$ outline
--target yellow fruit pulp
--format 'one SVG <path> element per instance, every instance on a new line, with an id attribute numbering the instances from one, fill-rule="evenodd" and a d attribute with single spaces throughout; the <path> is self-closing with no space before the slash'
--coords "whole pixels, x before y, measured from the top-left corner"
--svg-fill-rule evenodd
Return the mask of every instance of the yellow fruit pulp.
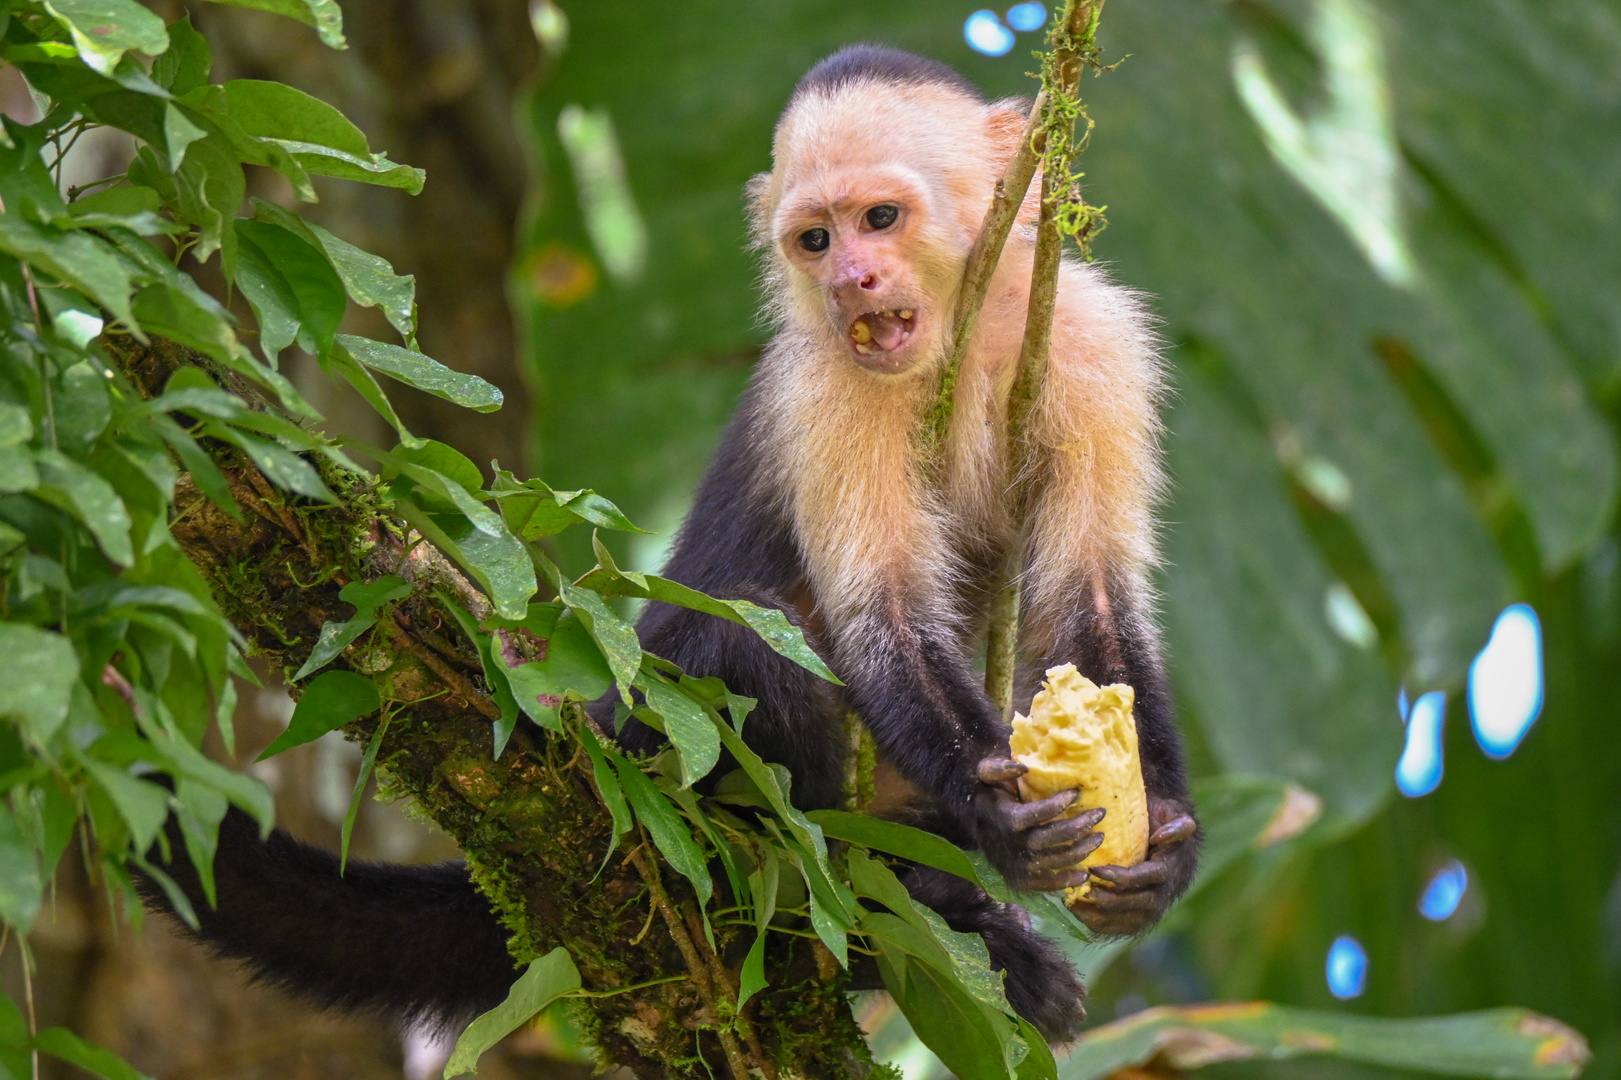
<path id="1" fill-rule="evenodd" d="M 1078 672 L 1072 663 L 1049 668 L 1042 690 L 1034 695 L 1029 716 L 1015 714 L 1010 745 L 1014 758 L 1029 767 L 1018 783 L 1022 799 L 1032 801 L 1079 787 L 1080 797 L 1063 816 L 1071 817 L 1098 806 L 1108 811 L 1099 828 L 1105 841 L 1079 866 L 1137 865 L 1147 857 L 1148 813 L 1133 713 L 1134 691 L 1128 684 L 1099 687 Z M 1064 891 L 1067 903 L 1087 896 L 1091 881 Z"/>

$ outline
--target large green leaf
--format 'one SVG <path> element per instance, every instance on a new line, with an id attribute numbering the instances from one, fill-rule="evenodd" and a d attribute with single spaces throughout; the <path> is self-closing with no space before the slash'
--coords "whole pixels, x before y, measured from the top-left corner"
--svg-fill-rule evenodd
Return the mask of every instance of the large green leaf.
<path id="1" fill-rule="evenodd" d="M 156 54 L 164 52 L 170 43 L 162 18 L 133 0 L 51 0 L 45 6 L 69 31 L 80 56 L 88 66 L 103 75 L 111 75 L 125 52 L 132 51 Z"/>
<path id="2" fill-rule="evenodd" d="M 1129 1066 L 1144 1064 L 1157 1056 L 1170 1068 L 1195 1068 L 1218 1061 L 1324 1055 L 1389 1067 L 1453 1075 L 1529 1080 L 1576 1077 L 1590 1056 L 1583 1037 L 1564 1025 L 1526 1010 L 1509 1008 L 1426 1019 L 1389 1019 L 1290 1008 L 1265 1002 L 1154 1008 L 1087 1032 L 1060 1067 L 1062 1080 L 1099 1080 Z"/>
<path id="3" fill-rule="evenodd" d="M 312 741 L 362 716 L 377 711 L 381 703 L 378 691 L 371 679 L 350 671 L 334 670 L 323 673 L 315 678 L 300 695 L 287 729 L 262 751 L 257 760 L 264 760 L 287 749 Z"/>
<path id="4" fill-rule="evenodd" d="M 67 717 L 72 689 L 78 678 L 79 662 L 71 640 L 56 632 L 24 624 L 0 622 L 0 656 L 6 657 L 11 672 L 0 683 L 0 715 L 20 722 L 22 730 L 40 746 L 44 746 Z"/>
<path id="5" fill-rule="evenodd" d="M 459 1037 L 442 1075 L 446 1079 L 474 1072 L 480 1056 L 560 997 L 580 988 L 581 982 L 579 972 L 565 948 L 559 947 L 532 962 L 514 984 L 505 1000 L 490 1011 L 476 1018 Z"/>

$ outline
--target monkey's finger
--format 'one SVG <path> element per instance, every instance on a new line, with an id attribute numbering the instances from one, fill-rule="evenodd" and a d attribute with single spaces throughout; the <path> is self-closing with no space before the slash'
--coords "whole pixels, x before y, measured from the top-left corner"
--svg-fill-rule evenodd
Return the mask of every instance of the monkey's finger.
<path id="1" fill-rule="evenodd" d="M 1180 841 L 1192 837 L 1197 830 L 1197 823 L 1191 815 L 1183 814 L 1156 828 L 1151 834 L 1147 842 L 1152 846 Z"/>
<path id="2" fill-rule="evenodd" d="M 1093 833 L 1078 843 L 1061 848 L 1043 851 L 1025 862 L 1026 868 L 1032 871 L 1074 867 L 1094 851 L 1102 842 L 1102 834 Z"/>
<path id="3" fill-rule="evenodd" d="M 1093 888 L 1087 898 L 1108 914 L 1118 914 L 1126 912 L 1138 912 L 1153 913 L 1159 906 L 1158 897 L 1150 890 L 1138 890 L 1116 891 Z"/>
<path id="4" fill-rule="evenodd" d="M 1025 844 L 1030 850 L 1043 850 L 1077 842 L 1093 830 L 1102 820 L 1106 812 L 1103 808 L 1094 808 L 1074 817 L 1031 829 Z"/>
<path id="5" fill-rule="evenodd" d="M 977 766 L 977 774 L 980 781 L 989 784 L 999 784 L 1017 779 L 1028 771 L 1027 766 L 1011 758 L 985 758 Z"/>
<path id="6" fill-rule="evenodd" d="M 1028 891 L 1054 891 L 1077 887 L 1085 883 L 1089 876 L 1085 868 L 1071 868 L 1060 870 L 1028 873 L 1021 876 L 1015 887 Z"/>
<path id="7" fill-rule="evenodd" d="M 1110 866 L 1095 866 L 1091 868 L 1092 876 L 1122 889 L 1134 889 L 1163 883 L 1168 880 L 1169 868 L 1163 863 L 1150 860 L 1132 867 Z"/>
<path id="8" fill-rule="evenodd" d="M 1012 830 L 1023 831 L 1056 818 L 1071 806 L 1080 796 L 1078 789 L 1070 789 L 1038 801 L 1026 803 L 1020 802 L 1005 803 L 1003 809 Z"/>
<path id="9" fill-rule="evenodd" d="M 1132 936 L 1139 932 L 1147 922 L 1141 915 L 1129 912 L 1120 914 L 1105 912 L 1095 906 L 1079 900 L 1071 905 L 1071 909 L 1089 930 L 1096 934 L 1115 936 Z"/>

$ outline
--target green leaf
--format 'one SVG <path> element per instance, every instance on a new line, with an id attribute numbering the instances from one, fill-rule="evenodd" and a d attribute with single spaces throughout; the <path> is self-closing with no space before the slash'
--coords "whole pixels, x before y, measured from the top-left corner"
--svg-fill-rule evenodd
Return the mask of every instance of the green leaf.
<path id="1" fill-rule="evenodd" d="M 105 1080 L 153 1080 L 132 1067 L 114 1052 L 82 1038 L 64 1027 L 52 1027 L 40 1031 L 34 1045 L 40 1050 Z"/>
<path id="2" fill-rule="evenodd" d="M 132 566 L 135 558 L 129 535 L 132 522 L 127 509 L 115 490 L 100 476 L 54 449 L 39 449 L 34 453 L 41 480 L 38 496 L 74 514 L 91 532 L 104 554 L 111 560 L 123 566 Z"/>
<path id="3" fill-rule="evenodd" d="M 5 494 L 29 491 L 39 486 L 40 478 L 32 455 L 27 447 L 0 446 L 0 494 Z"/>
<path id="4" fill-rule="evenodd" d="M 960 848 L 939 836 L 911 826 L 862 814 L 835 810 L 817 810 L 806 813 L 808 820 L 818 825 L 827 837 L 846 841 L 903 858 L 959 876 L 985 888 L 972 863 Z"/>
<path id="5" fill-rule="evenodd" d="M 134 852 L 143 853 L 151 846 L 168 815 L 169 792 L 155 784 L 139 779 L 123 769 L 86 757 L 83 764 L 87 772 L 106 792 L 130 829 Z"/>
<path id="6" fill-rule="evenodd" d="M 939 915 L 913 899 L 891 869 L 859 850 L 852 850 L 846 859 L 852 888 L 858 895 L 873 898 L 932 940 L 938 951 L 927 955 L 943 969 L 951 971 L 963 987 L 978 1001 L 1005 1014 L 1013 1013 L 1003 991 L 1001 974 L 991 971 L 988 950 L 979 935 L 952 931 Z"/>
<path id="7" fill-rule="evenodd" d="M 767 933 L 775 911 L 779 880 L 780 863 L 774 851 L 762 844 L 760 868 L 749 875 L 750 892 L 755 901 L 757 934 L 740 969 L 737 1008 L 741 1010 L 746 1001 L 768 984 L 764 969 L 764 952 Z"/>
<path id="8" fill-rule="evenodd" d="M 329 663 L 362 634 L 376 623 L 376 615 L 368 611 L 341 622 L 329 621 L 323 624 L 316 644 L 304 663 L 292 677 L 291 682 L 298 682 Z"/>
<path id="9" fill-rule="evenodd" d="M 351 298 L 361 306 L 378 307 L 405 342 L 413 342 L 416 334 L 415 279 L 410 275 L 397 275 L 389 262 L 381 257 L 354 246 L 316 224 L 305 222 L 307 229 L 318 241 L 342 279 Z"/>
<path id="10" fill-rule="evenodd" d="M 92 70 L 109 77 L 126 51 L 134 51 L 154 55 L 163 53 L 169 46 L 169 38 L 162 18 L 133 0 L 50 0 L 44 6 L 70 33 L 81 58 Z"/>
<path id="11" fill-rule="evenodd" d="M 27 408 L 17 404 L 0 401 L 0 447 L 14 447 L 28 442 L 33 437 L 34 429 L 30 413 Z"/>
<path id="12" fill-rule="evenodd" d="M 182 777 L 176 785 L 176 797 L 182 805 L 177 814 L 188 856 L 197 872 L 207 901 L 211 906 L 217 903 L 213 861 L 218 842 L 218 828 L 228 810 L 228 801 L 220 792 L 189 777 Z"/>
<path id="13" fill-rule="evenodd" d="M 395 498 L 394 510 L 420 533 L 454 559 L 482 586 L 498 616 L 521 619 L 536 589 L 533 565 L 521 543 L 507 533 L 491 535 L 480 530 L 474 522 L 461 515 L 430 515 L 409 499 Z M 437 482 L 445 490 L 463 490 L 441 476 Z"/>
<path id="14" fill-rule="evenodd" d="M 593 589 L 608 597 L 629 596 L 673 604 L 714 615 L 750 627 L 778 653 L 836 685 L 842 684 L 805 640 L 801 631 L 790 624 L 782 610 L 763 608 L 745 600 L 729 601 L 716 599 L 689 587 L 656 575 L 623 573 L 615 566 L 606 548 L 598 541 L 593 541 L 600 565 L 580 581 L 580 586 Z"/>
<path id="15" fill-rule="evenodd" d="M 394 714 L 385 711 L 364 752 L 340 833 L 340 876 L 344 873 L 353 829 L 366 788 L 373 771 L 376 756 Z"/>
<path id="16" fill-rule="evenodd" d="M 719 760 L 720 740 L 716 728 L 703 708 L 681 691 L 645 666 L 633 684 L 643 692 L 648 706 L 662 718 L 667 736 L 680 754 L 683 787 L 687 787 L 708 774 Z"/>
<path id="17" fill-rule="evenodd" d="M 236 79 L 222 84 L 230 115 L 248 134 L 258 137 L 313 143 L 358 155 L 369 155 L 370 151 L 365 135 L 335 107 L 295 88 L 278 82 L 262 80 Z"/>
<path id="18" fill-rule="evenodd" d="M 337 504 L 339 500 L 324 483 L 315 469 L 307 460 L 289 451 L 277 443 L 215 421 L 207 421 L 204 426 L 209 435 L 230 443 L 244 450 L 269 481 L 286 490 L 329 504 Z"/>
<path id="19" fill-rule="evenodd" d="M 579 738 L 592 764 L 593 778 L 604 805 L 609 811 L 613 825 L 613 830 L 608 848 L 598 869 L 598 873 L 606 866 L 609 858 L 618 845 L 618 838 L 633 829 L 634 821 L 620 785 L 606 759 L 602 746 L 588 721 L 579 728 Z"/>
<path id="20" fill-rule="evenodd" d="M 622 699 L 629 703 L 628 688 L 637 678 L 642 662 L 642 650 L 634 629 L 614 612 L 596 592 L 577 587 L 563 579 L 557 581 L 561 598 L 587 627 L 606 659 L 620 690 Z"/>
<path id="21" fill-rule="evenodd" d="M 476 465 L 457 449 L 436 440 L 427 440 L 422 447 L 394 451 L 394 456 L 402 461 L 431 470 L 453 481 L 469 494 L 478 494 L 482 487 L 482 474 Z M 451 509 L 459 505 L 453 500 L 431 507 L 435 509 Z"/>
<path id="22" fill-rule="evenodd" d="M 179 171 L 184 163 L 187 148 L 209 134 L 190 120 L 179 106 L 171 102 L 166 104 L 163 126 L 168 165 L 172 171 Z"/>
<path id="23" fill-rule="evenodd" d="M 1061 1069 L 1062 1080 L 1096 1080 L 1159 1056 L 1169 1068 L 1193 1068 L 1212 1060 L 1202 1052 L 1218 1044 L 1223 1048 L 1223 1060 L 1278 1059 L 1320 1055 L 1394 1068 L 1464 1076 L 1496 1077 L 1502 1080 L 1538 1080 L 1576 1077 L 1590 1056 L 1583 1036 L 1558 1021 L 1516 1007 L 1430 1018 L 1392 1019 L 1292 1008 L 1262 1001 L 1185 1007 L 1159 1006 L 1088 1031 L 1074 1047 Z"/>
<path id="24" fill-rule="evenodd" d="M 505 677 L 504 662 L 496 656 L 493 636 L 482 631 L 469 613 L 458 604 L 454 598 L 444 591 L 437 591 L 435 595 L 441 605 L 453 615 L 465 635 L 478 651 L 486 680 L 499 710 L 499 717 L 494 721 L 492 759 L 499 759 L 516 725 L 518 707 Z"/>
<path id="25" fill-rule="evenodd" d="M 312 173 L 402 188 L 415 195 L 421 189 L 425 175 L 419 170 L 394 163 L 381 154 L 373 154 L 363 133 L 333 106 L 284 84 L 258 80 L 233 80 L 223 85 L 230 116 L 250 135 L 273 140 L 293 154 L 301 166 Z"/>
<path id="26" fill-rule="evenodd" d="M 154 62 L 152 72 L 153 80 L 175 95 L 180 96 L 208 83 L 212 64 L 211 50 L 204 36 L 195 29 L 188 14 L 170 24 L 167 29 L 169 47 Z"/>
<path id="27" fill-rule="evenodd" d="M 9 673 L 0 682 L 0 715 L 20 720 L 22 729 L 38 746 L 44 746 L 67 717 L 72 689 L 79 676 L 79 660 L 70 640 L 59 633 L 24 624 L 0 622 L 0 655 L 6 658 Z"/>
<path id="28" fill-rule="evenodd" d="M 307 351 L 324 357 L 330 352 L 337 329 L 347 308 L 347 298 L 342 281 L 325 253 L 288 229 L 261 221 L 238 218 L 234 223 L 238 238 L 258 247 L 264 262 L 275 268 L 296 300 L 300 326 L 307 336 L 300 335 L 299 344 Z"/>
<path id="29" fill-rule="evenodd" d="M 128 273 L 111 248 L 101 239 L 76 231 L 64 232 L 37 225 L 15 214 L 0 214 L 0 249 L 68 283 L 101 305 L 140 338 L 142 333 L 130 306 L 131 281 Z"/>
<path id="30" fill-rule="evenodd" d="M 329 621 L 323 624 L 317 642 L 310 655 L 292 678 L 293 683 L 300 681 L 335 658 L 351 643 L 376 622 L 375 609 L 383 603 L 409 596 L 411 588 L 410 584 L 395 575 L 388 575 L 373 582 L 352 582 L 339 591 L 340 599 L 357 607 L 355 615 L 344 621 Z"/>
<path id="31" fill-rule="evenodd" d="M 861 928 L 878 947 L 880 971 L 887 987 L 920 1040 L 961 1080 L 1009 1080 L 1028 1051 L 1009 1018 L 975 999 L 939 961 L 939 945 L 896 915 L 876 911 L 863 917 Z"/>
<path id="32" fill-rule="evenodd" d="M 372 679 L 347 671 L 333 670 L 317 676 L 304 691 L 297 703 L 288 728 L 260 754 L 256 761 L 262 761 L 289 748 L 312 741 L 380 708 L 381 700 Z"/>
<path id="33" fill-rule="evenodd" d="M 40 907 L 43 890 L 37 854 L 33 846 L 23 838 L 9 809 L 0 804 L 0 920 L 26 934 L 30 932 Z"/>
<path id="34" fill-rule="evenodd" d="M 329 372 L 334 372 L 350 384 L 372 408 L 394 428 L 403 447 L 407 449 L 421 449 L 428 441 L 412 435 L 398 415 L 387 395 L 370 371 L 356 362 L 339 340 L 327 360 Z"/>
<path id="35" fill-rule="evenodd" d="M 478 377 L 457 372 L 422 354 L 397 346 L 351 335 L 337 335 L 338 346 L 365 366 L 437 397 L 479 412 L 493 412 L 501 407 L 504 397 L 498 388 Z"/>
<path id="36" fill-rule="evenodd" d="M 315 28 L 324 44 L 335 49 L 345 49 L 346 45 L 342 29 L 342 16 L 337 0 L 216 0 L 221 3 L 266 11 L 293 18 Z"/>
<path id="37" fill-rule="evenodd" d="M 1016 1073 L 1018 1080 L 1060 1080 L 1058 1066 L 1052 1050 L 1043 1037 L 1029 1022 L 1020 1017 L 1015 1017 L 1018 1035 L 1028 1049 L 1028 1055 L 1019 1063 Z"/>
<path id="38" fill-rule="evenodd" d="M 565 694 L 572 692 L 587 701 L 596 700 L 614 684 L 612 671 L 583 621 L 557 604 L 532 605 L 530 617 L 522 622 L 496 620 L 513 628 L 521 626 L 542 638 L 544 658 L 507 667 L 504 674 L 520 707 L 536 721 L 559 731 L 556 706 Z M 543 631 L 533 628 L 537 608 L 549 609 L 550 623 Z"/>
<path id="39" fill-rule="evenodd" d="M 671 867 L 690 881 L 697 895 L 701 909 L 713 893 L 713 884 L 702 852 L 681 816 L 635 762 L 617 754 L 609 754 L 624 793 L 654 843 Z"/>
<path id="40" fill-rule="evenodd" d="M 560 946 L 531 963 L 513 985 L 506 999 L 498 1006 L 474 1020 L 458 1039 L 442 1075 L 446 1079 L 474 1072 L 480 1056 L 559 998 L 581 988 L 580 974 L 565 948 Z"/>
<path id="41" fill-rule="evenodd" d="M 259 341 L 262 354 L 272 366 L 276 365 L 281 352 L 296 340 L 300 324 L 299 299 L 267 253 L 242 234 L 240 219 L 237 224 L 239 243 L 237 268 L 234 280 L 252 309 L 259 326 Z"/>
<path id="42" fill-rule="evenodd" d="M 393 162 L 381 154 L 357 155 L 328 147 L 291 140 L 276 140 L 280 145 L 293 154 L 294 158 L 311 173 L 401 189 L 413 194 L 419 194 L 426 180 L 423 170 Z"/>
<path id="43" fill-rule="evenodd" d="M 604 528 L 648 534 L 628 520 L 613 503 L 590 490 L 555 491 L 539 479 L 531 479 L 519 483 L 510 471 L 497 471 L 493 494 L 499 499 L 502 512 L 511 527 L 525 539 L 533 541 L 555 534 L 575 524 L 588 523 Z"/>

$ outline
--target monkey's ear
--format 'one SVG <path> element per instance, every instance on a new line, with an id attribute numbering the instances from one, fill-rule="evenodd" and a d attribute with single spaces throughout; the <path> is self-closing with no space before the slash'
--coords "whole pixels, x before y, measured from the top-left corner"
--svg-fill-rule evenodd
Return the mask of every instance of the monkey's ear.
<path id="1" fill-rule="evenodd" d="M 752 246 L 757 249 L 770 249 L 772 242 L 768 201 L 772 173 L 760 173 L 753 176 L 744 186 L 745 212 Z"/>
<path id="2" fill-rule="evenodd" d="M 1023 98 L 1008 98 L 993 103 L 987 107 L 986 116 L 987 133 L 995 149 L 995 165 L 999 177 L 1017 150 L 1033 101 Z M 1038 168 L 1017 218 L 1019 223 L 1025 225 L 1035 224 L 1039 216 L 1040 182 L 1041 173 Z"/>

